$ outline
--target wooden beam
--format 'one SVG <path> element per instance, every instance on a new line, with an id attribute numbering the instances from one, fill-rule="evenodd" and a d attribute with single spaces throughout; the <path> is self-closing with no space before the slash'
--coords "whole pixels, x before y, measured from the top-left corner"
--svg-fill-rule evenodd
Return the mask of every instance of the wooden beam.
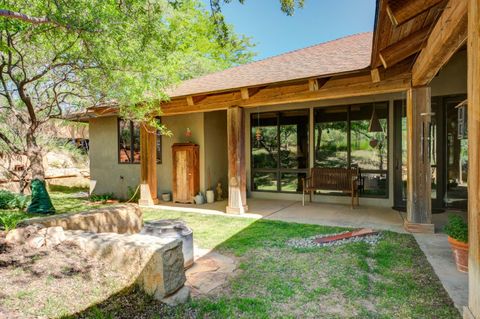
<path id="1" fill-rule="evenodd" d="M 386 69 L 398 63 L 420 51 L 426 43 L 426 40 L 431 28 L 427 27 L 419 30 L 411 34 L 397 42 L 387 47 L 380 51 L 379 56 L 382 63 L 385 69 Z"/>
<path id="2" fill-rule="evenodd" d="M 428 39 L 425 47 L 421 52 L 413 67 L 412 74 L 412 80 L 413 86 L 421 86 L 429 84 L 430 82 L 439 71 L 450 59 L 453 55 L 465 42 L 467 38 L 467 0 L 450 0 L 438 21 L 434 27 Z"/>
<path id="3" fill-rule="evenodd" d="M 378 68 L 375 68 L 371 70 L 371 74 L 372 80 L 373 83 L 377 83 L 381 81 L 380 72 Z"/>
<path id="4" fill-rule="evenodd" d="M 194 104 L 193 97 L 191 96 L 187 96 L 187 102 L 188 106 L 194 106 Z"/>
<path id="5" fill-rule="evenodd" d="M 357 75 L 341 76 L 323 79 L 319 79 L 319 89 L 316 91 L 310 91 L 307 82 L 291 83 L 286 85 L 271 87 L 267 87 L 260 90 L 253 97 L 250 92 L 248 100 L 243 100 L 239 91 L 230 92 L 212 95 L 205 98 L 201 103 L 196 103 L 192 108 L 185 103 L 185 99 L 173 99 L 169 102 L 161 105 L 163 115 L 167 116 L 172 115 L 206 111 L 224 110 L 231 106 L 254 107 L 260 106 L 323 100 L 391 93 L 404 91 L 410 88 L 411 78 L 409 73 L 393 74 L 389 73 L 389 77 L 377 83 L 373 83 L 371 77 L 370 72 L 364 72 Z"/>
<path id="6" fill-rule="evenodd" d="M 317 79 L 309 79 L 308 82 L 309 87 L 309 91 L 318 91 L 319 87 L 319 84 Z"/>
<path id="7" fill-rule="evenodd" d="M 140 195 L 139 204 L 148 206 L 158 203 L 157 192 L 156 153 L 156 132 L 155 128 L 149 127 L 145 124 L 141 124 L 140 131 L 140 168 L 141 172 Z"/>
<path id="8" fill-rule="evenodd" d="M 468 42 L 467 46 L 468 62 L 468 137 L 469 144 L 468 149 L 468 216 L 469 238 L 469 259 L 468 263 L 469 270 L 468 274 L 469 278 L 469 292 L 468 307 L 465 307 L 464 314 L 464 318 L 480 318 L 480 142 L 480 46 L 480 5 L 478 0 L 468 0 Z"/>
<path id="9" fill-rule="evenodd" d="M 241 88 L 241 96 L 243 100 L 248 100 L 249 98 L 249 89 L 247 88 Z"/>
<path id="10" fill-rule="evenodd" d="M 289 103 L 293 103 L 324 100 L 329 99 L 335 99 L 371 95 L 398 92 L 404 91 L 410 87 L 410 78 L 403 78 L 392 80 L 388 80 L 377 83 L 371 82 L 371 74 L 367 74 L 361 77 L 346 80 L 340 79 L 331 80 L 317 91 L 309 91 L 308 88 L 294 92 L 279 92 L 278 89 L 272 89 L 272 91 L 265 90 L 264 94 L 259 94 L 255 99 L 251 99 L 246 103 L 240 104 L 245 107 L 253 107 L 280 104 Z"/>
<path id="11" fill-rule="evenodd" d="M 421 88 L 412 88 L 407 91 L 407 195 L 407 217 L 404 224 L 406 230 L 413 232 L 434 232 L 434 226 L 431 221 L 431 173 L 429 143 L 429 126 L 431 122 L 431 92 L 429 87 L 423 87 Z"/>
<path id="12" fill-rule="evenodd" d="M 444 0 L 404 0 L 400 1 L 396 0 L 388 0 L 387 3 L 387 13 L 393 25 L 397 26 L 406 22 L 410 20 L 443 1 Z"/>
<path id="13" fill-rule="evenodd" d="M 245 130 L 244 109 L 238 106 L 233 106 L 228 108 L 227 113 L 227 125 L 228 147 L 228 205 L 225 211 L 230 214 L 241 214 L 247 212 L 248 210 L 246 195 L 246 181 L 245 158 Z"/>

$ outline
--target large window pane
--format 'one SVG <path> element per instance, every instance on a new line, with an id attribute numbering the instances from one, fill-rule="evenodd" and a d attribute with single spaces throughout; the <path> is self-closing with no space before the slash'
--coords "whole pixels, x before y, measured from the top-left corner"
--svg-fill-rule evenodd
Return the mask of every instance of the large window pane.
<path id="1" fill-rule="evenodd" d="M 373 196 L 387 196 L 387 175 L 383 173 L 362 173 L 361 177 L 362 179 L 362 188 L 360 191 L 362 195 Z"/>
<path id="2" fill-rule="evenodd" d="M 281 191 L 284 192 L 301 192 L 303 189 L 302 179 L 306 179 L 306 173 L 282 173 L 281 176 Z"/>
<path id="3" fill-rule="evenodd" d="M 295 110 L 279 112 L 263 113 L 252 114 L 251 119 L 251 148 L 252 170 L 252 189 L 262 191 L 301 192 L 301 179 L 305 177 L 309 164 L 309 109 L 305 110 Z"/>
<path id="4" fill-rule="evenodd" d="M 338 108 L 334 108 L 316 109 L 315 114 L 315 166 L 329 168 L 347 167 L 348 153 L 348 122 L 347 124 L 348 115 L 346 107 L 342 107 Z"/>
<path id="5" fill-rule="evenodd" d="M 387 170 L 388 152 L 387 124 L 388 118 L 388 108 L 385 102 L 384 104 L 353 106 L 351 108 L 351 164 L 359 167 L 364 170 Z M 372 113 L 374 109 L 380 123 L 382 132 L 369 132 L 369 126 L 371 121 Z"/>
<path id="6" fill-rule="evenodd" d="M 307 168 L 308 158 L 308 130 L 309 114 L 308 110 L 300 110 L 298 111 L 292 111 L 280 113 L 280 162 L 281 168 L 298 169 Z"/>
<path id="7" fill-rule="evenodd" d="M 316 108 L 314 113 L 315 133 L 314 140 L 315 166 L 326 168 L 345 168 L 358 166 L 361 170 L 362 177 L 361 195 L 372 196 L 380 196 L 384 197 L 388 195 L 388 189 L 386 181 L 388 177 L 388 102 L 378 102 L 358 105 Z M 378 118 L 380 129 L 376 132 L 369 132 L 373 111 L 377 120 Z M 319 190 L 320 194 L 331 194 L 336 192 Z"/>
<path id="8" fill-rule="evenodd" d="M 255 190 L 266 191 L 276 191 L 278 190 L 277 185 L 277 173 L 261 172 L 255 172 L 253 175 L 253 189 Z"/>
<path id="9" fill-rule="evenodd" d="M 261 113 L 252 115 L 251 131 L 252 157 L 252 163 L 254 168 L 278 168 L 278 118 L 276 113 Z"/>

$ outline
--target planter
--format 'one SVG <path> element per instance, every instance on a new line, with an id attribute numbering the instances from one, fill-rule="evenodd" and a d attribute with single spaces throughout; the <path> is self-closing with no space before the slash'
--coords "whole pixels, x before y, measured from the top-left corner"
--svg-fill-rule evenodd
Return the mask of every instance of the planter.
<path id="1" fill-rule="evenodd" d="M 206 194 L 207 203 L 213 203 L 214 201 L 214 191 L 212 190 L 208 190 L 207 189 Z"/>
<path id="2" fill-rule="evenodd" d="M 162 193 L 161 198 L 162 196 L 162 201 L 167 202 L 171 201 L 171 197 L 170 193 Z"/>
<path id="3" fill-rule="evenodd" d="M 203 195 L 200 193 L 198 193 L 194 198 L 194 200 L 195 204 L 200 205 L 205 203 L 205 201 Z"/>
<path id="4" fill-rule="evenodd" d="M 468 243 L 464 243 L 456 240 L 450 236 L 449 235 L 448 240 L 452 248 L 453 253 L 454 257 L 457 267 L 458 270 L 462 272 L 468 272 Z"/>

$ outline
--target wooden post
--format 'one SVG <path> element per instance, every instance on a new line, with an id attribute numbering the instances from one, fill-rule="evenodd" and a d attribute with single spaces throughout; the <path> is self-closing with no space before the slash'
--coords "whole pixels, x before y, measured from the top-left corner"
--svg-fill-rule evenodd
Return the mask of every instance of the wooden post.
<path id="1" fill-rule="evenodd" d="M 468 306 L 464 310 L 464 318 L 480 319 L 480 144 L 480 46 L 480 5 L 478 0 L 469 0 L 468 9 L 468 40 L 467 44 L 468 58 L 468 164 L 468 216 L 469 238 L 469 295 Z"/>
<path id="2" fill-rule="evenodd" d="M 246 197 L 246 182 L 245 159 L 245 128 L 244 111 L 242 107 L 234 106 L 227 109 L 227 124 L 228 146 L 228 205 L 225 212 L 232 214 L 240 214 L 245 213 L 248 209 Z"/>
<path id="3" fill-rule="evenodd" d="M 431 222 L 431 170 L 430 159 L 429 126 L 431 122 L 431 95 L 429 87 L 422 87 L 418 88 L 412 88 L 407 91 L 407 218 L 403 226 L 410 232 L 419 232 L 434 233 L 434 226 Z"/>
<path id="4" fill-rule="evenodd" d="M 153 205 L 158 203 L 157 192 L 156 152 L 156 132 L 155 128 L 148 127 L 146 124 L 140 124 L 140 159 L 141 173 L 140 194 L 139 205 Z"/>

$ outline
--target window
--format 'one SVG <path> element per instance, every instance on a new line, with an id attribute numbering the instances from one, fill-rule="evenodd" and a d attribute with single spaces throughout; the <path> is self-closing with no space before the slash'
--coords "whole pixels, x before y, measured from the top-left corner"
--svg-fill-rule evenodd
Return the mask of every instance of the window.
<path id="1" fill-rule="evenodd" d="M 361 172 L 361 181 L 360 194 L 363 196 L 388 197 L 388 139 L 387 135 L 388 129 L 388 103 L 382 102 L 342 107 L 316 109 L 314 114 L 315 118 L 315 146 L 314 150 L 315 166 L 320 167 L 359 167 Z M 369 132 L 370 121 L 374 110 L 382 128 L 382 132 Z"/>
<path id="2" fill-rule="evenodd" d="M 140 163 L 140 124 L 129 120 L 118 119 L 118 139 L 119 143 L 118 148 L 118 155 L 119 163 L 126 163 L 135 164 Z M 157 153 L 157 163 L 162 163 L 162 148 L 161 135 L 159 131 L 157 131 L 156 151 Z M 160 121 L 160 118 L 157 119 Z"/>
<path id="3" fill-rule="evenodd" d="M 296 110 L 292 111 L 252 114 L 251 119 L 251 138 L 252 178 L 252 189 L 256 191 L 300 192 L 302 186 L 301 179 L 305 177 L 308 170 L 309 110 Z"/>
<path id="4" fill-rule="evenodd" d="M 315 148 L 314 152 L 315 156 L 315 166 L 319 167 L 334 168 L 346 168 L 348 165 L 348 107 L 341 107 L 339 108 L 333 108 L 319 109 L 315 111 Z"/>

